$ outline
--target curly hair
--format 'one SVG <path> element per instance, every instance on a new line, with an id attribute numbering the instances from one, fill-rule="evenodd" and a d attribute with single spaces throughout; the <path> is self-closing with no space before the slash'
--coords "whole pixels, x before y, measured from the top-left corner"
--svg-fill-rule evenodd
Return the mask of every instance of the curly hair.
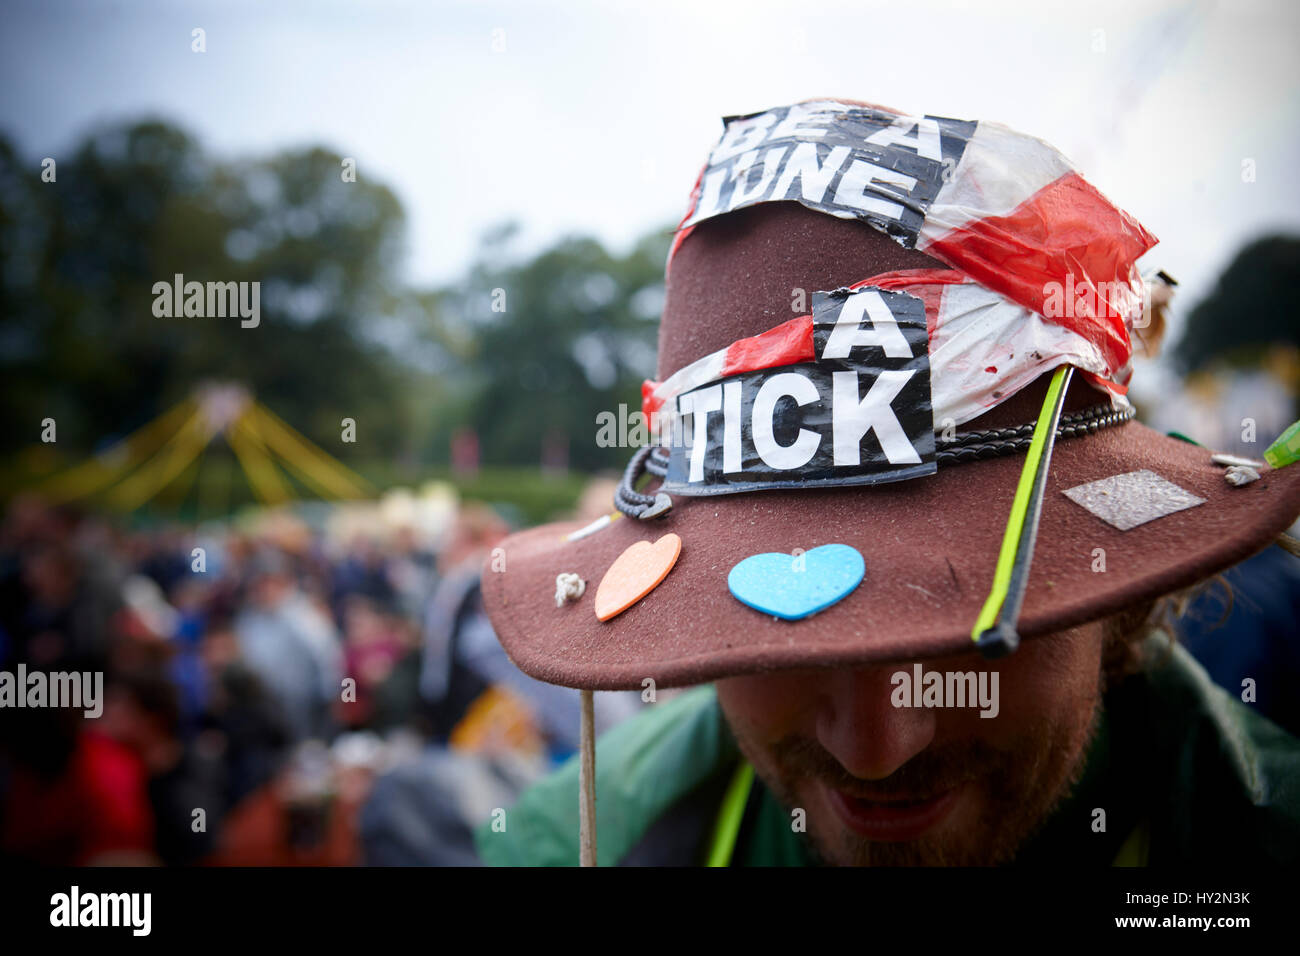
<path id="1" fill-rule="evenodd" d="M 1218 624 L 1225 622 L 1233 605 L 1233 593 L 1230 583 L 1221 575 L 1215 575 L 1188 587 L 1118 612 L 1105 620 L 1102 659 L 1103 676 L 1107 687 L 1117 684 L 1130 675 L 1153 666 L 1158 666 L 1166 660 L 1179 638 L 1179 623 L 1186 615 L 1193 602 L 1217 588 L 1224 592 L 1224 610 Z M 1151 643 L 1146 640 L 1155 632 L 1164 636 L 1164 642 Z"/>

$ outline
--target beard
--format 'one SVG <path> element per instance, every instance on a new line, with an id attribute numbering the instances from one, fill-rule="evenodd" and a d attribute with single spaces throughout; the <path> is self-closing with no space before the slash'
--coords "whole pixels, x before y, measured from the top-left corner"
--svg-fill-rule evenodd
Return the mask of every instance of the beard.
<path id="1" fill-rule="evenodd" d="M 765 748 L 757 747 L 733 726 L 733 735 L 757 773 L 785 809 L 807 808 L 807 832 L 801 835 L 813 859 L 821 865 L 874 866 L 992 866 L 1010 862 L 1027 839 L 1037 832 L 1078 782 L 1102 711 L 1099 696 L 1082 718 L 1069 723 L 1035 722 L 1011 739 L 995 746 L 979 739 L 934 746 L 918 754 L 884 780 L 865 781 L 851 775 L 819 742 L 801 735 L 784 738 Z M 920 838 L 902 841 L 871 840 L 848 829 L 831 809 L 811 810 L 826 805 L 826 787 L 876 800 L 907 799 L 919 794 L 937 795 L 962 786 L 961 809 Z"/>

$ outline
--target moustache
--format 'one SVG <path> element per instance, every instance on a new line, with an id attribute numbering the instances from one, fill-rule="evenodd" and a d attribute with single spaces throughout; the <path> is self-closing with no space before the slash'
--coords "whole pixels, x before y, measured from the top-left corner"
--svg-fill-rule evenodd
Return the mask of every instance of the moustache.
<path id="1" fill-rule="evenodd" d="M 770 751 L 786 781 L 806 776 L 819 779 L 830 787 L 857 799 L 880 802 L 915 801 L 929 799 L 977 778 L 996 774 L 1011 766 L 1009 754 L 982 741 L 973 741 L 943 745 L 917 754 L 887 777 L 879 780 L 866 780 L 853 776 L 820 744 L 805 737 L 797 736 L 782 739 Z"/>

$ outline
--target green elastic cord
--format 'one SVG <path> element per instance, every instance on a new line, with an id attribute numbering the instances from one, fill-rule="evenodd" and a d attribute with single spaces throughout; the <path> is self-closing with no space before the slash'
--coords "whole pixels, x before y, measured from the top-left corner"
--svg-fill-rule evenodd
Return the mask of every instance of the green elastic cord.
<path id="1" fill-rule="evenodd" d="M 1149 824 L 1145 820 L 1136 826 L 1126 839 L 1112 863 L 1112 867 L 1145 867 L 1149 865 L 1150 845 Z"/>
<path id="2" fill-rule="evenodd" d="M 1057 368 L 1046 393 L 1016 491 L 998 559 L 992 589 L 972 630 L 972 639 L 989 656 L 1000 656 L 1015 650 L 1019 639 L 1014 630 L 1027 583 L 1053 441 L 1072 367 L 1064 365 Z"/>
<path id="3" fill-rule="evenodd" d="M 746 761 L 742 760 L 727 788 L 715 825 L 706 866 L 712 867 L 729 867 L 731 861 L 754 776 L 753 767 Z"/>

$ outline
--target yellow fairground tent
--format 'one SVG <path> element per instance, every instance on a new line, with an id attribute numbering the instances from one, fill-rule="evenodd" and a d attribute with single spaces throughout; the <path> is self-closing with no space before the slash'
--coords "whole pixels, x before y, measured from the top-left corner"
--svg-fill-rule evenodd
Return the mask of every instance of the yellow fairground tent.
<path id="1" fill-rule="evenodd" d="M 199 469 L 191 467 L 216 438 L 223 437 L 234 453 L 257 499 L 267 505 L 281 504 L 295 497 L 292 485 L 285 479 L 286 472 L 324 499 L 369 498 L 375 491 L 369 483 L 297 432 L 237 384 L 203 385 L 190 397 L 88 461 L 46 480 L 37 490 L 55 502 L 101 495 L 109 506 L 125 511 L 136 510 L 185 474 L 187 485 Z"/>

